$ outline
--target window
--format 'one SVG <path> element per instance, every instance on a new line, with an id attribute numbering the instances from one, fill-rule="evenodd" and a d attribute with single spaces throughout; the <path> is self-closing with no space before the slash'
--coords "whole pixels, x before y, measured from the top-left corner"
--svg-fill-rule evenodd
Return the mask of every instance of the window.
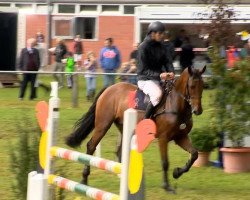
<path id="1" fill-rule="evenodd" d="M 102 11 L 105 12 L 110 12 L 119 11 L 119 6 L 109 5 L 103 5 L 102 7 Z"/>
<path id="2" fill-rule="evenodd" d="M 96 37 L 96 18 L 90 17 L 92 18 L 82 17 L 78 17 L 76 18 L 75 19 L 74 30 L 75 35 L 81 35 L 81 38 L 86 39 L 95 39 Z"/>
<path id="3" fill-rule="evenodd" d="M 58 12 L 61 13 L 75 13 L 75 5 L 59 5 L 58 8 Z"/>
<path id="4" fill-rule="evenodd" d="M 124 14 L 134 14 L 135 12 L 135 7 L 137 6 L 124 6 Z"/>
<path id="5" fill-rule="evenodd" d="M 39 13 L 47 13 L 48 9 L 46 4 L 37 4 L 37 7 L 36 12 Z"/>
<path id="6" fill-rule="evenodd" d="M 32 5 L 30 4 L 15 4 L 15 6 L 21 9 L 32 9 Z"/>
<path id="7" fill-rule="evenodd" d="M 1 7 L 10 7 L 10 4 L 5 3 L 1 3 L 0 6 Z"/>
<path id="8" fill-rule="evenodd" d="M 81 13 L 83 10 L 83 12 L 86 11 L 97 11 L 97 6 L 95 5 L 81 5 L 80 8 Z"/>
<path id="9" fill-rule="evenodd" d="M 71 22 L 72 21 L 67 19 L 63 19 L 61 20 L 54 20 L 54 36 L 62 36 L 66 37 L 64 36 L 69 37 L 69 36 L 71 37 L 72 36 L 71 32 L 72 34 L 71 28 L 72 30 Z"/>

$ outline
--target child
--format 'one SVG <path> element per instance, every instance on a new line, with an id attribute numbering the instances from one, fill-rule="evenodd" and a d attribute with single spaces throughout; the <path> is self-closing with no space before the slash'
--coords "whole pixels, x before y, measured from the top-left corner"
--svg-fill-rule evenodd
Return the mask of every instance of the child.
<path id="1" fill-rule="evenodd" d="M 90 50 L 87 54 L 87 58 L 84 62 L 84 66 L 87 73 L 86 74 L 85 73 L 86 83 L 87 90 L 86 93 L 86 97 L 88 101 L 94 99 L 96 88 L 96 75 L 91 74 L 87 74 L 90 73 L 92 73 L 96 71 L 97 65 L 97 61 L 93 52 L 91 51 Z"/>
<path id="2" fill-rule="evenodd" d="M 126 72 L 129 73 L 136 73 L 137 67 L 137 63 L 136 59 L 131 59 L 129 63 L 130 66 L 128 71 Z M 133 75 L 135 76 L 128 76 L 128 82 L 135 85 L 137 84 L 137 76 Z"/>
<path id="3" fill-rule="evenodd" d="M 129 69 L 129 62 L 123 62 L 121 66 L 121 71 L 120 69 L 121 73 L 127 73 Z M 121 75 L 119 78 L 121 82 L 127 82 L 128 81 L 128 77 L 124 75 Z"/>
<path id="4" fill-rule="evenodd" d="M 66 74 L 67 80 L 67 85 L 69 89 L 72 88 L 73 84 L 73 79 L 72 72 L 74 72 L 75 63 L 72 52 L 68 52 L 67 54 L 66 65 L 65 71 L 70 73 L 68 74 Z"/>

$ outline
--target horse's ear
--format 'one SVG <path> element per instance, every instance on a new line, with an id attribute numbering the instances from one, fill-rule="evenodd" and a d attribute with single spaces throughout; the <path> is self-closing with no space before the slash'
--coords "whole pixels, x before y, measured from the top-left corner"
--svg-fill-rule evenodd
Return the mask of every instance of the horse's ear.
<path id="1" fill-rule="evenodd" d="M 191 77 L 193 74 L 193 68 L 194 67 L 190 66 L 188 67 L 188 71 Z"/>
<path id="2" fill-rule="evenodd" d="M 206 64 L 200 72 L 200 74 L 203 74 L 204 73 L 206 69 Z"/>

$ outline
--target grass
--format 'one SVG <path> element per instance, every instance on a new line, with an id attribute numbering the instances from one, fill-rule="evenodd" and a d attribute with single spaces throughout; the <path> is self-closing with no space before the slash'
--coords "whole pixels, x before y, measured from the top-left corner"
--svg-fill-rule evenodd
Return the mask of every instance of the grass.
<path id="1" fill-rule="evenodd" d="M 177 195 L 168 194 L 161 188 L 162 178 L 162 174 L 161 165 L 157 141 L 154 141 L 147 150 L 143 153 L 145 169 L 146 189 L 146 200 L 161 200 L 165 199 L 178 200 L 212 200 L 216 199 L 225 200 L 246 200 L 250 199 L 250 173 L 234 174 L 225 174 L 222 169 L 213 167 L 191 168 L 192 169 L 177 180 L 172 178 L 172 172 L 174 167 L 183 166 L 189 157 L 189 155 L 173 143 L 170 143 L 169 150 L 170 168 L 169 175 L 172 186 L 176 188 Z M 37 126 L 35 115 L 35 106 L 38 101 L 44 100 L 48 102 L 49 94 L 39 88 L 38 95 L 38 99 L 34 101 L 28 101 L 29 90 L 26 94 L 26 99 L 19 101 L 18 96 L 19 88 L 4 88 L 0 90 L 0 114 L 1 118 L 0 125 L 0 160 L 1 164 L 0 177 L 0 199 L 5 200 L 14 200 L 11 185 L 14 176 L 11 172 L 10 167 L 9 149 L 10 143 L 15 143 L 20 133 L 16 129 L 16 124 L 21 123 L 24 119 L 24 115 L 30 118 L 31 123 L 26 126 Z M 61 98 L 59 127 L 57 135 L 57 145 L 65 148 L 64 137 L 70 133 L 74 124 L 91 105 L 85 101 L 85 84 L 83 76 L 79 77 L 79 108 L 71 108 L 71 90 L 64 88 L 59 91 L 59 97 Z M 96 169 L 92 168 L 89 185 L 91 186 L 115 193 L 119 193 L 119 180 L 115 175 Z M 116 145 L 118 132 L 116 128 L 112 127 L 102 141 L 102 154 L 104 158 L 112 159 L 116 159 L 114 154 Z M 63 167 L 63 176 L 75 181 L 80 181 L 83 166 L 81 164 L 68 161 L 63 161 L 59 160 L 55 162 L 57 166 Z M 203 97 L 203 105 L 204 111 L 202 115 L 198 117 L 194 116 L 194 127 L 204 126 L 209 121 L 211 110 L 209 106 L 210 95 L 212 94 L 212 90 L 205 90 Z M 77 199 L 82 200 L 89 199 L 86 197 L 81 197 L 77 194 L 65 191 L 67 200 Z M 53 79 L 49 76 L 41 76 L 40 79 L 47 84 Z M 84 152 L 87 139 L 78 150 Z M 212 160 L 216 159 L 217 154 L 217 150 L 210 155 Z M 98 82 L 98 88 L 101 87 L 102 81 L 99 77 Z"/>

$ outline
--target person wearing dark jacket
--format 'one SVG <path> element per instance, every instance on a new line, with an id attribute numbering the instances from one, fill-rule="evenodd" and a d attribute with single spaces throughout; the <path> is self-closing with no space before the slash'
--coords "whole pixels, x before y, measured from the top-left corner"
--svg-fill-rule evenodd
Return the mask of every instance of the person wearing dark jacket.
<path id="1" fill-rule="evenodd" d="M 170 41 L 171 34 L 170 36 L 170 34 L 167 30 L 165 33 L 165 38 L 163 43 L 166 49 L 166 51 L 169 63 L 168 61 L 168 65 L 171 65 L 167 68 L 174 68 L 173 66 L 173 62 L 175 55 L 175 48 L 173 42 Z"/>
<path id="2" fill-rule="evenodd" d="M 76 38 L 74 40 L 74 47 L 73 45 L 74 51 L 74 61 L 76 62 L 76 66 L 79 68 L 80 68 L 82 63 L 81 63 L 83 51 L 83 47 L 82 42 L 80 35 L 76 35 Z"/>
<path id="3" fill-rule="evenodd" d="M 181 47 L 182 51 L 180 53 L 180 61 L 181 71 L 182 71 L 186 70 L 184 69 L 193 65 L 193 60 L 195 56 L 194 52 L 193 51 L 193 46 L 192 46 L 188 37 L 186 37 L 184 41 L 182 46 Z"/>
<path id="4" fill-rule="evenodd" d="M 65 66 L 62 62 L 62 58 L 63 60 L 67 52 L 67 50 L 66 45 L 65 45 L 63 40 L 59 38 L 57 40 L 57 45 L 54 52 L 55 58 L 55 62 L 54 67 L 53 67 L 55 72 L 64 72 L 65 68 Z M 57 82 L 58 82 L 59 88 L 63 87 L 64 85 L 64 81 L 63 83 L 64 78 L 64 74 L 54 74 L 54 77 Z"/>
<path id="5" fill-rule="evenodd" d="M 167 55 L 166 49 L 162 41 L 164 37 L 165 27 L 163 23 L 157 21 L 151 23 L 148 28 L 148 32 L 146 37 L 139 47 L 138 52 L 138 65 L 137 69 L 138 81 L 137 83 L 139 88 L 150 98 L 150 102 L 146 109 L 145 118 L 150 118 L 154 108 L 159 102 L 162 96 L 162 90 L 160 84 L 160 80 L 174 79 L 174 68 L 169 65 L 169 61 Z"/>
<path id="6" fill-rule="evenodd" d="M 27 44 L 26 48 L 23 48 L 20 55 L 20 59 L 18 64 L 18 68 L 23 71 L 38 71 L 40 67 L 40 61 L 38 49 L 34 48 L 36 41 L 34 38 L 31 38 L 27 40 Z M 30 100 L 34 100 L 32 99 L 36 98 L 36 90 L 35 85 L 37 74 L 29 73 L 25 73 L 27 74 L 23 74 L 23 78 L 20 89 L 19 98 L 21 100 L 23 100 L 27 86 L 28 82 L 32 83 L 31 84 L 31 87 Z"/>

